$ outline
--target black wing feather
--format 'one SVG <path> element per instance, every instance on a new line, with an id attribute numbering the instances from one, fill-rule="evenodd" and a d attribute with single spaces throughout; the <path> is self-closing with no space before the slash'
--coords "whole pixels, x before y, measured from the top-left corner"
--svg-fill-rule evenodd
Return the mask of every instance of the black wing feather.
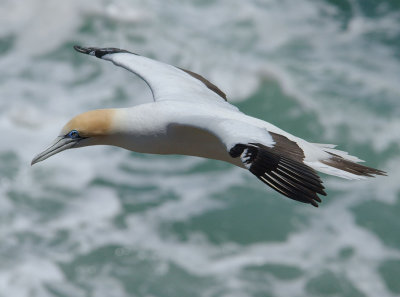
<path id="1" fill-rule="evenodd" d="M 230 151 L 231 156 L 235 158 L 240 157 L 243 163 L 249 170 L 252 173 L 263 182 L 282 194 L 292 199 L 305 203 L 309 203 L 316 207 L 319 205 L 316 203 L 321 201 L 317 194 L 326 195 L 321 180 L 314 169 L 298 161 L 282 155 L 272 149 L 259 144 L 236 144 Z"/>

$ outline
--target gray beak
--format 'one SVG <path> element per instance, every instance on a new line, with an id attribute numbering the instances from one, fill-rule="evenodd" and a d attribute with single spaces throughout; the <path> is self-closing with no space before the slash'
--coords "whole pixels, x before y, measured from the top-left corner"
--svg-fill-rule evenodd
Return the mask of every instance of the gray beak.
<path id="1" fill-rule="evenodd" d="M 54 155 L 60 152 L 73 147 L 76 143 L 80 141 L 82 139 L 76 139 L 66 138 L 62 136 L 56 138 L 54 142 L 44 151 L 34 157 L 31 163 L 31 165 L 33 165 L 46 159 L 53 155 Z"/>

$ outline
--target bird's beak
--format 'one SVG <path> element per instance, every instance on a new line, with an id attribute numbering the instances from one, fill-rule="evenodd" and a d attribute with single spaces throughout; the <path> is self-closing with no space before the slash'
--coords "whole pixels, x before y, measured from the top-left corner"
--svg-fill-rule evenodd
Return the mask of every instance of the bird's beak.
<path id="1" fill-rule="evenodd" d="M 53 155 L 54 155 L 60 152 L 73 147 L 80 139 L 76 139 L 66 138 L 64 136 L 60 136 L 55 139 L 55 140 L 48 148 L 39 154 L 34 157 L 31 163 L 31 165 L 33 165 L 46 159 Z"/>

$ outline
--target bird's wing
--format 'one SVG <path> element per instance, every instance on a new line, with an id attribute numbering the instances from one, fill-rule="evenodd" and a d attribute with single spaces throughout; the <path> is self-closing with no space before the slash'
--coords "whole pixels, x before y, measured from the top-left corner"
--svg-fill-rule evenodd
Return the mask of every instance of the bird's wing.
<path id="1" fill-rule="evenodd" d="M 183 100 L 187 101 L 192 100 L 197 102 L 200 100 L 208 103 L 217 104 L 223 107 L 235 109 L 236 108 L 227 102 L 226 95 L 216 86 L 200 75 L 196 73 L 164 63 L 123 50 L 115 48 L 102 48 L 74 46 L 74 49 L 82 53 L 90 55 L 113 62 L 115 65 L 120 66 L 136 74 L 144 80 L 149 86 L 152 92 L 155 101 L 164 100 Z"/>
<path id="2" fill-rule="evenodd" d="M 270 132 L 266 129 L 243 122 L 235 120 L 229 120 L 197 119 L 192 117 L 190 121 L 185 125 L 194 125 L 202 128 L 218 137 L 225 146 L 231 158 L 239 158 L 244 166 L 248 170 L 264 183 L 280 193 L 290 198 L 304 203 L 308 203 L 314 206 L 318 206 L 317 202 L 322 202 L 317 194 L 326 195 L 322 182 L 314 169 L 303 163 L 304 157 L 304 153 L 297 143 L 288 139 L 284 136 L 276 133 Z"/>
<path id="3" fill-rule="evenodd" d="M 316 203 L 321 201 L 317 194 L 326 195 L 324 191 L 324 187 L 321 180 L 314 169 L 295 159 L 291 155 L 286 152 L 277 150 L 273 147 L 268 147 L 259 143 L 237 143 L 229 152 L 233 158 L 240 158 L 245 167 L 260 180 L 278 192 L 292 199 L 305 203 L 309 203 L 316 207 L 319 205 Z"/>

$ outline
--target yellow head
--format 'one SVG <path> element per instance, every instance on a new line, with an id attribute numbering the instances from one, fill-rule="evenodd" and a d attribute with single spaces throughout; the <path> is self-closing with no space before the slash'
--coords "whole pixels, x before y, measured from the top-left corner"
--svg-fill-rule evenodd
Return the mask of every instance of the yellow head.
<path id="1" fill-rule="evenodd" d="M 108 135 L 112 127 L 113 118 L 116 110 L 114 109 L 102 109 L 98 110 L 94 110 L 83 113 L 74 117 L 65 125 L 61 131 L 61 135 L 63 136 L 67 135 L 70 131 L 76 130 L 82 138 L 101 136 Z"/>
<path id="2" fill-rule="evenodd" d="M 94 110 L 83 113 L 71 119 L 62 129 L 60 134 L 48 149 L 37 155 L 32 161 L 31 165 L 44 160 L 51 156 L 67 149 L 99 144 L 106 144 L 106 139 L 113 131 L 113 120 L 116 110 L 114 109 L 102 109 L 100 110 Z"/>

